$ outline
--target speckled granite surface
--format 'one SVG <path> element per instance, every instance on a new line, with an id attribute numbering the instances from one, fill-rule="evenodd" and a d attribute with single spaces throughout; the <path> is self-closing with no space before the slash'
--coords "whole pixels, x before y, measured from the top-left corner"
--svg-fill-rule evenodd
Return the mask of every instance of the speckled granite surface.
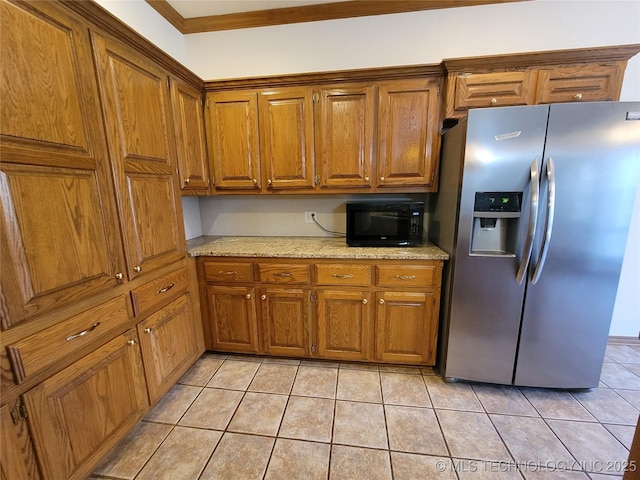
<path id="1" fill-rule="evenodd" d="M 276 257 L 289 258 L 334 258 L 357 259 L 404 259 L 427 260 L 448 260 L 448 254 L 433 244 L 426 243 L 418 247 L 403 248 L 387 247 L 382 248 L 370 247 L 348 247 L 344 238 L 320 237 L 243 237 L 221 236 L 202 236 L 187 241 L 188 252 L 190 256 Z"/>

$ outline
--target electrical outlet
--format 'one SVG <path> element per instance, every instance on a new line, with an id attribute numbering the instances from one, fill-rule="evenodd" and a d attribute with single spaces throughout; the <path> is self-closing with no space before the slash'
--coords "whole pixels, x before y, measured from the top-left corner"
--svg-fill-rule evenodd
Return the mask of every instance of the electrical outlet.
<path id="1" fill-rule="evenodd" d="M 317 211 L 305 211 L 305 223 L 315 223 L 314 221 L 314 217 L 317 217 Z"/>

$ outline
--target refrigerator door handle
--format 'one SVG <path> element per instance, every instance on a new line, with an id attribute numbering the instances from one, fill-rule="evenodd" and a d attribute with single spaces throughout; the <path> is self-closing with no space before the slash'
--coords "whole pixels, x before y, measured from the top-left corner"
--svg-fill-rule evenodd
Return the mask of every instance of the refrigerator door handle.
<path id="1" fill-rule="evenodd" d="M 547 177 L 547 190 L 548 194 L 547 199 L 547 207 L 545 225 L 545 233 L 542 241 L 538 263 L 535 268 L 531 278 L 531 283 L 536 284 L 540 277 L 546 260 L 551 236 L 554 218 L 555 206 L 555 166 L 552 158 L 550 157 L 547 161 L 546 175 Z"/>
<path id="2" fill-rule="evenodd" d="M 534 159 L 530 166 L 530 181 L 531 187 L 530 210 L 530 215 L 527 233 L 520 263 L 516 276 L 516 282 L 520 285 L 524 279 L 527 265 L 530 259 L 533 247 L 533 239 L 535 235 L 536 225 L 538 213 L 539 191 L 539 169 L 537 159 Z"/>

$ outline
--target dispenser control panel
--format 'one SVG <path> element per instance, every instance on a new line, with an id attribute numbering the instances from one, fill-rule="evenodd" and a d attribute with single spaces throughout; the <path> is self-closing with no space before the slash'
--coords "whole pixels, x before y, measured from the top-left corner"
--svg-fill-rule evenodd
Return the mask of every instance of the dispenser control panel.
<path id="1" fill-rule="evenodd" d="M 475 195 L 474 212 L 521 212 L 521 206 L 522 192 L 476 192 Z"/>

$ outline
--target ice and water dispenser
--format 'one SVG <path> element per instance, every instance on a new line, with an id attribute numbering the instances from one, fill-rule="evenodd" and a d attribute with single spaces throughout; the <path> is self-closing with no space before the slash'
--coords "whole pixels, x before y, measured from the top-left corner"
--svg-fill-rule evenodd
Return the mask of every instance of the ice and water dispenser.
<path id="1" fill-rule="evenodd" d="M 522 192 L 476 192 L 475 196 L 473 218 L 472 235 L 470 247 L 470 254 L 497 256 L 515 256 L 518 237 L 518 228 L 521 212 Z"/>

